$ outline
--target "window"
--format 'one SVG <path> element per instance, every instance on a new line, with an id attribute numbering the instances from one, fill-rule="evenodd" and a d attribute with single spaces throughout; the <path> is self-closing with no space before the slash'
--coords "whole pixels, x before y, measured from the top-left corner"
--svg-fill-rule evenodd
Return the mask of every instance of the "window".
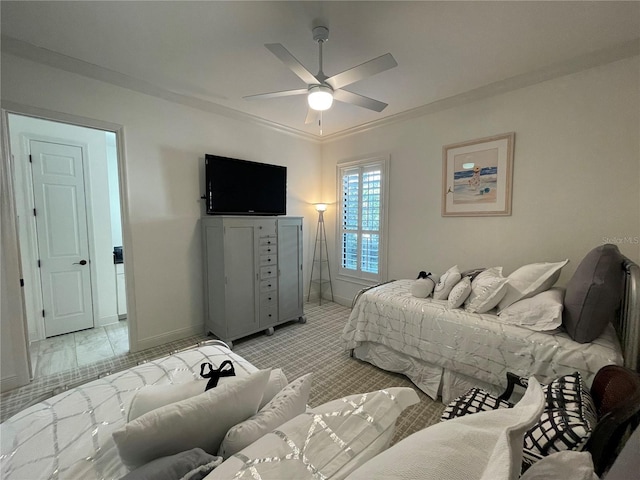
<path id="1" fill-rule="evenodd" d="M 338 193 L 340 213 L 338 217 L 338 237 L 337 241 L 339 256 L 339 275 L 364 280 L 379 281 L 384 278 L 385 268 L 384 241 L 385 221 L 385 196 L 388 158 L 377 157 L 338 165 Z"/>

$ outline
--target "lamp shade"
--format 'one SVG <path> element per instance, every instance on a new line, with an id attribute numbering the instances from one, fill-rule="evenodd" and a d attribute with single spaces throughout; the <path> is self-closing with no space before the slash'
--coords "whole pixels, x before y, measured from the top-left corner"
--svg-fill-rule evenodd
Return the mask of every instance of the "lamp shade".
<path id="1" fill-rule="evenodd" d="M 313 205 L 315 206 L 315 207 L 318 212 L 322 212 L 326 211 L 327 207 L 327 204 L 321 203 L 317 203 Z"/>
<path id="2" fill-rule="evenodd" d="M 331 107 L 333 100 L 333 93 L 330 87 L 320 85 L 310 87 L 308 95 L 308 103 L 310 108 L 314 110 L 321 111 L 327 110 Z"/>

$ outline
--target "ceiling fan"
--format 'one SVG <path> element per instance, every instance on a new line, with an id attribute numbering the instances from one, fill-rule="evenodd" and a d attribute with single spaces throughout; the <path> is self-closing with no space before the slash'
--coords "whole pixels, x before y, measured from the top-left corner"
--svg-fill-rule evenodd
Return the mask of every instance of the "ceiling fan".
<path id="1" fill-rule="evenodd" d="M 378 112 L 383 110 L 387 104 L 374 99 L 345 90 L 342 88 L 365 78 L 387 70 L 396 67 L 397 63 L 390 52 L 328 78 L 323 71 L 323 61 L 322 48 L 324 43 L 328 40 L 329 32 L 328 28 L 323 26 L 313 28 L 313 39 L 319 44 L 319 72 L 315 75 L 308 71 L 282 44 L 264 44 L 267 48 L 307 84 L 307 88 L 244 96 L 246 100 L 266 99 L 287 96 L 307 94 L 309 108 L 305 123 L 315 123 L 319 112 L 329 109 L 332 104 L 333 100 L 352 104 Z"/>

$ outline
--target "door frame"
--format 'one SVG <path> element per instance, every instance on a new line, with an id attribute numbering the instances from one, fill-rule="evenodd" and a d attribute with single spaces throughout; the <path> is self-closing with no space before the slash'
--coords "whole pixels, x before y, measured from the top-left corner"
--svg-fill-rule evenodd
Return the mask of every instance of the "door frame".
<path id="1" fill-rule="evenodd" d="M 15 190 L 14 179 L 12 174 L 15 163 L 11 154 L 8 132 L 8 114 L 14 114 L 96 129 L 113 132 L 116 136 L 118 174 L 123 244 L 126 259 L 124 263 L 126 286 L 127 314 L 130 352 L 138 351 L 137 319 L 136 314 L 133 248 L 129 210 L 128 183 L 126 166 L 125 129 L 123 125 L 81 116 L 39 108 L 3 100 L 0 105 L 2 144 L 2 171 L 6 173 L 8 182 L 13 196 L 14 203 L 11 207 L 15 218 Z M 25 312 L 22 311 L 23 318 L 14 318 L 10 320 L 14 327 L 11 332 L 14 344 L 28 344 L 27 333 L 24 328 L 26 324 Z M 15 359 L 18 371 L 29 370 L 29 359 L 25 358 Z M 16 237 L 14 255 L 19 259 L 20 251 Z M 18 298 L 11 298 L 17 303 L 23 303 L 24 292 L 21 288 L 22 295 Z"/>

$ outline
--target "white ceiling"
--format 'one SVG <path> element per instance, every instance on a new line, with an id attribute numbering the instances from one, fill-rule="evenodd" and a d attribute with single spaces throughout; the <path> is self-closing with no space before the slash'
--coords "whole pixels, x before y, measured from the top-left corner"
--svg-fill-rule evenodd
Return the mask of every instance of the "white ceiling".
<path id="1" fill-rule="evenodd" d="M 318 46 L 312 39 L 311 28 L 321 23 L 330 29 L 330 37 L 324 48 L 324 72 L 330 76 L 390 51 L 399 66 L 345 88 L 390 104 L 381 114 L 338 102 L 323 116 L 323 135 L 327 137 L 418 112 L 444 104 L 491 94 L 640 53 L 640 2 L 584 1 L 505 2 L 355 1 L 296 2 L 194 1 L 77 1 L 21 2 L 1 1 L 2 51 L 20 55 L 205 109 L 233 115 L 249 115 L 306 135 L 320 136 L 319 125 L 305 125 L 306 98 L 301 96 L 249 101 L 242 96 L 305 87 L 304 83 L 263 46 L 267 43 L 281 43 L 314 74 L 318 68 Z"/>

